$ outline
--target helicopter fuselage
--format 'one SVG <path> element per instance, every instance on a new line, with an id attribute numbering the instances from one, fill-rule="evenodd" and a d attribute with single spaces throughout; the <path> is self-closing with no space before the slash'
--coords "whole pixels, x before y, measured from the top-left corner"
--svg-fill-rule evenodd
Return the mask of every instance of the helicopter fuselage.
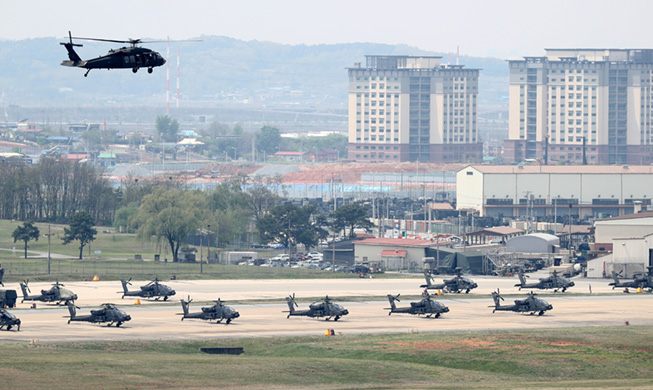
<path id="1" fill-rule="evenodd" d="M 63 61 L 61 65 L 72 67 L 78 67 L 88 69 L 120 69 L 124 68 L 129 69 L 136 70 L 140 68 L 146 68 L 150 69 L 156 67 L 164 65 L 166 61 L 159 53 L 150 49 L 138 47 L 125 47 L 118 49 L 109 51 L 107 55 L 87 60 L 78 61 L 70 60 Z"/>

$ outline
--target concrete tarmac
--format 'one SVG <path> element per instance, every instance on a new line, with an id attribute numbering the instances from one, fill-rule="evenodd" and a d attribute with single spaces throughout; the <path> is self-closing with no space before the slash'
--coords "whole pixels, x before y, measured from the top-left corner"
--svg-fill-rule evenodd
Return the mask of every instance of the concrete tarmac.
<path id="1" fill-rule="evenodd" d="M 472 277 L 480 286 L 469 294 L 447 294 L 435 298 L 449 307 L 450 312 L 437 319 L 401 314 L 388 315 L 389 303 L 382 298 L 387 294 L 418 295 L 422 292 L 423 277 L 401 279 L 344 279 L 163 281 L 178 292 L 167 303 L 141 299 L 141 305 L 135 305 L 133 296 L 122 299 L 121 282 L 70 282 L 65 285 L 79 295 L 78 314 L 85 314 L 105 302 L 115 302 L 133 318 L 119 328 L 96 324 L 78 322 L 67 324 L 68 309 L 51 304 L 37 303 L 37 309 L 29 309 L 31 303 L 26 302 L 11 311 L 22 320 L 21 332 L 0 331 L 0 342 L 34 342 L 39 343 L 85 341 L 160 340 L 306 335 L 323 335 L 326 329 L 334 329 L 338 334 L 431 332 L 440 331 L 498 329 L 555 328 L 595 326 L 653 325 L 653 294 L 625 294 L 608 286 L 609 280 L 574 279 L 576 286 L 565 292 L 542 297 L 555 307 L 541 317 L 507 312 L 492 313 L 493 303 L 489 293 L 499 288 L 503 295 L 527 295 L 527 290 L 518 291 L 514 284 L 518 282 L 516 278 Z M 180 320 L 181 307 L 178 299 L 192 297 L 191 311 L 199 311 L 206 303 L 219 297 L 229 305 L 229 301 L 243 301 L 259 299 L 281 299 L 294 292 L 297 298 L 344 297 L 371 297 L 369 302 L 339 302 L 351 312 L 337 322 L 300 317 L 286 318 L 287 304 L 230 304 L 241 314 L 229 325 L 199 320 Z M 49 287 L 48 283 L 34 283 L 31 287 L 33 293 Z M 137 289 L 148 281 L 132 281 L 131 289 Z M 410 298 L 397 303 L 400 307 L 410 305 Z M 510 304 L 516 297 L 506 297 L 505 304 Z M 306 308 L 308 303 L 299 302 L 299 309 Z M 19 288 L 9 282 L 5 288 Z"/>

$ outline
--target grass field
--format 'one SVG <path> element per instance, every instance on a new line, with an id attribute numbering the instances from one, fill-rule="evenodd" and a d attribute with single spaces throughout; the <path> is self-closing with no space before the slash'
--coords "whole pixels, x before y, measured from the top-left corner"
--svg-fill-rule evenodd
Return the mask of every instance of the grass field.
<path id="1" fill-rule="evenodd" d="M 302 388 L 325 389 L 420 389 L 424 388 L 469 389 L 582 389 L 620 389 L 653 388 L 653 327 L 624 326 L 615 328 L 602 327 L 541 330 L 462 332 L 411 334 L 228 339 L 209 341 L 152 341 L 131 343 L 73 343 L 37 345 L 6 343 L 0 344 L 0 374 L 2 388 L 41 389 L 100 388 L 104 389 L 219 388 L 271 389 Z M 245 354 L 237 356 L 202 354 L 199 347 L 244 347 Z"/>
<path id="2" fill-rule="evenodd" d="M 12 231 L 23 222 L 0 220 L 0 263 L 6 272 L 5 281 L 15 282 L 25 279 L 36 281 L 49 281 L 53 280 L 68 281 L 88 280 L 99 274 L 103 280 L 118 280 L 122 278 L 150 279 L 156 277 L 167 280 L 173 275 L 181 276 L 185 279 L 235 279 L 310 278 L 359 277 L 353 274 L 335 273 L 314 270 L 246 266 L 238 266 L 218 264 L 180 263 L 164 262 L 165 258 L 172 260 L 171 255 L 155 244 L 138 240 L 134 234 L 123 234 L 115 233 L 115 229 L 97 227 L 98 233 L 96 240 L 91 243 L 90 255 L 88 248 L 84 249 L 84 260 L 52 258 L 49 275 L 47 257 L 24 259 L 24 242 L 13 243 Z M 75 241 L 67 245 L 62 244 L 63 229 L 68 225 L 53 225 L 49 226 L 52 235 L 50 253 L 78 256 L 79 248 Z M 28 251 L 48 253 L 47 237 L 42 236 L 38 241 L 29 241 Z M 36 223 L 42 235 L 48 232 L 48 224 Z M 263 251 L 259 257 L 266 257 L 275 254 L 269 251 Z M 154 255 L 161 253 L 161 261 L 153 262 Z M 401 277 L 401 275 L 380 275 L 377 277 Z M 136 254 L 141 255 L 144 260 L 134 260 Z M 95 255 L 95 250 L 101 251 L 100 255 Z M 102 233 L 109 230 L 113 233 Z"/>

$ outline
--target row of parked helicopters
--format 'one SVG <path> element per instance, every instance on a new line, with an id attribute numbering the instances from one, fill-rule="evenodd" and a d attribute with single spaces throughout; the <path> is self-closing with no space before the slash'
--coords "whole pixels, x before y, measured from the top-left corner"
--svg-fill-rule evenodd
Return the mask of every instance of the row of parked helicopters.
<path id="1" fill-rule="evenodd" d="M 426 280 L 426 284 L 419 286 L 423 288 L 439 290 L 444 292 L 453 293 L 468 293 L 473 289 L 479 286 L 468 277 L 462 276 L 462 268 L 456 268 L 456 276 L 450 279 L 444 279 L 442 283 L 432 283 L 433 277 L 429 270 L 424 270 L 424 275 Z M 565 292 L 567 288 L 573 287 L 575 283 L 569 279 L 558 275 L 555 270 L 551 276 L 540 278 L 538 282 L 530 283 L 526 282 L 527 275 L 524 274 L 523 270 L 519 270 L 518 277 L 520 282 L 514 285 L 516 287 L 530 289 L 552 289 L 556 292 L 560 291 Z"/>
<path id="2" fill-rule="evenodd" d="M 23 301 L 34 301 L 64 303 L 69 308 L 70 316 L 68 323 L 79 321 L 119 326 L 131 320 L 130 316 L 110 302 L 103 304 L 101 309 L 93 310 L 88 315 L 78 315 L 74 303 L 78 296 L 59 282 L 54 283 L 49 290 L 42 290 L 40 294 L 30 295 L 28 280 L 20 283 L 23 294 Z M 441 283 L 431 283 L 433 278 L 429 272 L 425 271 L 426 284 L 419 287 L 425 288 L 422 300 L 411 302 L 409 306 L 397 307 L 400 295 L 387 294 L 390 305 L 389 313 L 420 315 L 437 318 L 443 314 L 449 312 L 449 308 L 440 302 L 434 300 L 427 290 L 435 289 L 451 293 L 467 293 L 478 286 L 471 279 L 464 277 L 458 268 L 455 278 L 446 279 Z M 286 298 L 289 309 L 287 317 L 304 316 L 336 321 L 349 314 L 348 310 L 327 296 L 322 300 L 311 303 L 307 309 L 298 309 L 294 293 Z M 201 307 L 200 312 L 190 312 L 190 295 L 187 300 L 181 299 L 182 319 L 198 319 L 229 323 L 241 315 L 218 298 L 213 305 Z M 516 300 L 510 305 L 501 305 L 503 299 L 498 290 L 491 295 L 494 301 L 493 311 L 509 311 L 542 315 L 553 308 L 551 304 L 539 298 L 531 291 L 526 298 Z M 129 290 L 130 280 L 121 280 L 123 297 L 139 297 L 164 301 L 176 294 L 175 290 L 163 284 L 157 278 L 136 290 Z M 574 282 L 555 273 L 534 283 L 526 283 L 527 276 L 521 272 L 517 275 L 520 281 L 515 287 L 531 289 L 551 289 L 564 292 L 568 288 L 574 286 Z M 620 281 L 617 273 L 613 273 L 614 282 L 609 284 L 615 288 L 637 288 L 653 290 L 653 267 L 648 267 L 648 273 L 644 275 L 637 275 L 633 281 Z M 20 328 L 20 319 L 2 307 L 0 311 L 0 329 Z M 0 268 L 0 285 L 4 286 L 2 279 L 5 270 Z"/>

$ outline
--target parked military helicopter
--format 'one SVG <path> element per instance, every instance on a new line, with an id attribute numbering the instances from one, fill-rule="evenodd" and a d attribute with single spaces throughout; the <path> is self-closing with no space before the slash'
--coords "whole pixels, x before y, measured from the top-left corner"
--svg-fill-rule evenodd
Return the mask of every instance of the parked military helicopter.
<path id="1" fill-rule="evenodd" d="M 224 305 L 220 298 L 215 301 L 215 305 L 202 307 L 201 312 L 189 313 L 189 306 L 192 301 L 189 296 L 187 301 L 181 299 L 181 304 L 183 313 L 179 313 L 184 316 L 181 319 L 182 321 L 187 318 L 192 319 L 213 320 L 217 320 L 217 323 L 221 323 L 222 320 L 226 320 L 226 324 L 228 324 L 234 319 L 239 317 L 239 313 L 231 307 Z"/>
<path id="2" fill-rule="evenodd" d="M 626 281 L 620 281 L 619 278 L 620 273 L 612 271 L 612 275 L 614 282 L 608 284 L 614 288 L 617 287 L 628 289 L 626 288 L 635 288 L 648 289 L 649 291 L 653 291 L 653 267 L 649 266 L 647 274 L 635 274 L 634 280 Z"/>
<path id="3" fill-rule="evenodd" d="M 77 307 L 71 303 L 67 303 L 70 314 L 70 318 L 68 322 L 69 325 L 71 321 L 98 323 L 103 323 L 108 322 L 107 326 L 110 326 L 115 323 L 118 328 L 123 323 L 131 320 L 131 316 L 127 314 L 122 310 L 117 308 L 113 303 L 104 303 L 102 308 L 97 310 L 91 310 L 90 315 L 77 315 L 76 312 Z"/>
<path id="4" fill-rule="evenodd" d="M 565 292 L 567 288 L 573 287 L 576 284 L 568 278 L 558 276 L 557 271 L 554 270 L 553 275 L 545 278 L 540 278 L 538 282 L 528 284 L 525 279 L 529 277 L 524 274 L 523 270 L 520 269 L 518 275 L 520 282 L 521 283 L 515 284 L 515 287 L 519 287 L 519 291 L 523 288 L 551 289 L 554 289 L 554 293 L 561 289 L 562 292 Z"/>
<path id="5" fill-rule="evenodd" d="M 168 298 L 168 297 L 176 294 L 175 290 L 163 284 L 159 283 L 159 279 L 157 278 L 143 286 L 140 287 L 140 290 L 129 291 L 127 286 L 130 285 L 131 278 L 126 281 L 123 278 L 121 281 L 123 289 L 123 293 L 122 300 L 126 296 L 131 296 L 147 298 L 151 298 L 154 297 L 158 301 L 162 296 L 165 302 Z"/>
<path id="6" fill-rule="evenodd" d="M 148 73 L 152 73 L 154 67 L 158 67 L 164 65 L 167 61 L 157 52 L 150 49 L 137 46 L 138 44 L 145 43 L 180 42 L 182 41 L 143 41 L 140 39 L 118 40 L 91 38 L 73 37 L 69 30 L 69 42 L 62 42 L 61 45 L 65 46 L 68 53 L 69 60 L 62 61 L 61 65 L 69 67 L 77 67 L 86 69 L 85 78 L 92 69 L 132 69 L 133 74 L 137 72 L 139 68 L 147 68 Z M 83 45 L 73 43 L 73 39 L 119 43 L 127 43 L 131 45 L 130 47 L 123 47 L 119 49 L 110 49 L 107 55 L 87 60 L 82 60 L 80 56 L 75 52 L 74 47 L 82 47 Z M 183 40 L 186 41 L 199 41 L 197 40 Z"/>
<path id="7" fill-rule="evenodd" d="M 73 302 L 79 297 L 70 290 L 62 287 L 65 286 L 58 282 L 54 283 L 49 290 L 41 290 L 41 295 L 29 295 L 28 292 L 31 292 L 28 285 L 28 280 L 19 283 L 23 293 L 23 298 L 21 302 L 28 301 L 57 302 L 55 303 L 57 304 Z"/>
<path id="8" fill-rule="evenodd" d="M 295 294 L 286 298 L 290 310 L 287 319 L 291 316 L 306 316 L 314 318 L 326 317 L 327 321 L 334 317 L 334 321 L 338 321 L 343 316 L 349 314 L 348 310 L 337 304 L 331 302 L 330 298 L 327 295 L 324 300 L 311 303 L 308 310 L 296 310 L 295 307 L 298 306 L 295 300 Z"/>
<path id="9" fill-rule="evenodd" d="M 14 325 L 17 326 L 17 331 L 20 331 L 20 327 L 21 321 L 12 313 L 7 310 L 0 308 L 0 331 L 5 326 L 7 330 L 11 330 Z"/>
<path id="10" fill-rule="evenodd" d="M 545 311 L 552 310 L 552 305 L 542 299 L 536 298 L 534 293 L 531 290 L 526 299 L 519 300 L 515 300 L 513 305 L 501 306 L 500 301 L 504 300 L 500 295 L 498 289 L 496 292 L 492 292 L 492 297 L 494 301 L 495 305 L 489 307 L 494 307 L 493 313 L 496 311 L 512 311 L 521 313 L 528 312 L 533 316 L 536 312 L 541 317 Z"/>
<path id="11" fill-rule="evenodd" d="M 428 270 L 423 271 L 427 284 L 419 286 L 423 288 L 441 290 L 445 292 L 458 293 L 465 291 L 465 293 L 469 293 L 474 288 L 478 287 L 477 283 L 466 277 L 462 276 L 462 270 L 459 266 L 455 270 L 457 275 L 451 279 L 444 279 L 442 284 L 433 284 L 430 282 L 434 279 Z"/>
<path id="12" fill-rule="evenodd" d="M 449 308 L 442 303 L 432 300 L 430 294 L 427 292 L 422 300 L 418 302 L 410 302 L 410 306 L 406 307 L 397 307 L 394 301 L 400 302 L 399 295 L 394 296 L 390 294 L 387 295 L 389 301 L 392 307 L 387 309 L 391 311 L 387 315 L 394 313 L 404 313 L 416 315 L 421 315 L 426 314 L 426 318 L 430 318 L 432 314 L 436 318 L 440 317 L 441 313 L 449 312 Z"/>

